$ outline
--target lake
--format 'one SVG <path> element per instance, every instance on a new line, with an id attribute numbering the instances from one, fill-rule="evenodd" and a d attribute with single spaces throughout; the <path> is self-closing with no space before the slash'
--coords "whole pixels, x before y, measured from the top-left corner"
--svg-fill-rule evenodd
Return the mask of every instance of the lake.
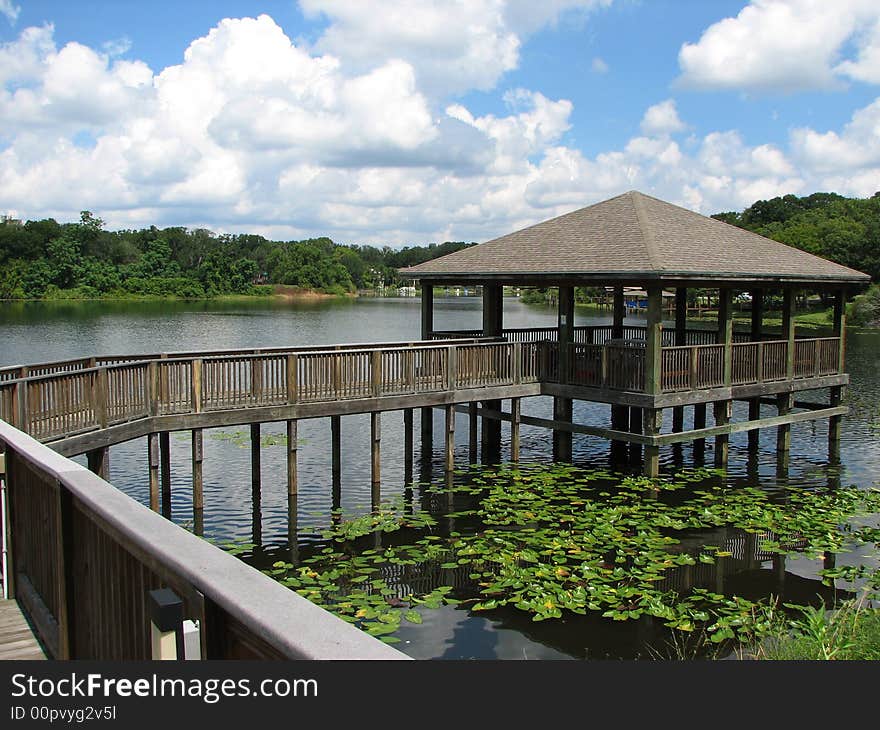
<path id="1" fill-rule="evenodd" d="M 26 364 L 101 354 L 130 354 L 207 349 L 292 346 L 419 339 L 419 300 L 415 298 L 364 298 L 292 304 L 273 301 L 124 303 L 120 302 L 0 303 L 0 365 Z M 245 427 L 204 432 L 204 537 L 221 543 L 238 542 L 242 558 L 261 568 L 316 555 L 338 544 L 321 536 L 335 524 L 365 516 L 371 509 L 369 423 L 367 415 L 342 418 L 343 464 L 338 491 L 331 484 L 329 419 L 299 422 L 299 492 L 295 551 L 290 544 L 285 476 L 285 449 L 272 436 L 284 433 L 284 424 L 263 425 L 262 498 L 255 511 L 251 495 L 249 445 Z M 511 608 L 474 612 L 472 601 L 421 611 L 418 624 L 403 622 L 396 634 L 399 648 L 416 658 L 559 658 L 648 656 L 662 633 L 642 620 L 612 621 L 591 615 L 534 622 L 527 613 Z M 762 431 L 760 451 L 752 457 L 748 455 L 746 434 L 731 435 L 729 466 L 725 475 L 707 474 L 696 486 L 756 486 L 773 495 L 786 486 L 809 491 L 838 484 L 872 486 L 880 474 L 880 448 L 877 441 L 880 332 L 850 330 L 847 334 L 847 369 L 852 378 L 847 401 L 852 411 L 843 422 L 839 465 L 827 464 L 827 421 L 793 425 L 790 461 L 778 464 L 774 432 Z M 498 482 L 477 472 L 457 475 L 455 483 L 464 487 L 446 500 L 442 496 L 443 474 L 442 415 L 435 412 L 435 438 L 430 452 L 421 453 L 416 423 L 415 485 L 404 484 L 402 412 L 389 412 L 382 415 L 382 498 L 407 513 L 433 515 L 438 525 L 371 534 L 354 542 L 358 549 L 403 545 L 432 531 L 445 537 L 474 534 L 484 528 L 467 515 L 479 500 L 467 486 Z M 149 504 L 145 439 L 112 447 L 110 481 L 138 501 Z M 191 530 L 189 433 L 172 434 L 172 520 Z M 436 297 L 435 329 L 476 329 L 481 323 L 481 301 L 471 297 Z M 602 439 L 574 435 L 573 461 L 583 472 L 608 472 L 610 447 Z M 522 426 L 521 462 L 550 470 L 551 435 L 547 430 Z M 555 310 L 505 299 L 505 327 L 554 326 Z M 789 590 L 818 591 L 816 560 L 789 558 L 785 566 Z M 665 475 L 697 466 L 690 446 L 661 449 L 661 469 Z M 467 418 L 461 415 L 456 432 L 456 464 L 464 473 L 469 464 Z M 766 563 L 741 580 L 742 593 L 776 590 L 764 585 L 773 568 Z M 607 423 L 608 407 L 577 403 L 574 420 L 587 423 Z M 551 417 L 551 398 L 525 399 L 523 413 Z M 611 319 L 576 313 L 576 324 L 606 324 Z M 502 456 L 507 455 L 509 429 L 503 425 Z M 733 419 L 745 418 L 745 404 L 736 403 Z M 858 556 L 837 555 L 837 566 Z M 677 492 L 676 505 L 686 500 Z"/>

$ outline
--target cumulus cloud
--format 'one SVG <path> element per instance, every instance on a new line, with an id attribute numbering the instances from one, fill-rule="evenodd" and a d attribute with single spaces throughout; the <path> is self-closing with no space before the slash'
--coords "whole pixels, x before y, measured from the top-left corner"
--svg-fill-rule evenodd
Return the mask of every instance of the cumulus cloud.
<path id="1" fill-rule="evenodd" d="M 854 79 L 874 83 L 880 82 L 880 5 L 874 0 L 753 0 L 735 17 L 728 17 L 710 26 L 696 43 L 685 43 L 679 51 L 680 84 L 694 88 L 793 92 L 809 89 L 826 89 L 841 85 L 843 80 Z M 854 54 L 854 58 L 845 58 L 846 54 Z"/>
<path id="2" fill-rule="evenodd" d="M 0 49 L 0 207 L 24 216 L 75 220 L 82 209 L 93 210 L 113 227 L 184 225 L 286 238 L 328 235 L 341 242 L 396 244 L 449 240 L 483 240 L 634 188 L 706 213 L 743 207 L 762 197 L 827 190 L 864 196 L 880 187 L 880 100 L 854 113 L 849 123 L 837 130 L 796 129 L 786 143 L 750 145 L 734 130 L 717 130 L 680 140 L 676 135 L 692 127 L 681 116 L 672 97 L 645 109 L 639 134 L 616 147 L 590 157 L 568 143 L 574 104 L 523 87 L 506 92 L 502 112 L 480 114 L 463 103 L 440 102 L 423 88 L 416 64 L 388 52 L 368 67 L 294 43 L 270 17 L 226 19 L 189 45 L 180 64 L 157 69 L 73 42 L 58 48 L 51 26 L 27 28 Z M 526 10 L 518 22 L 546 23 L 546 9 L 529 16 Z"/>
<path id="3" fill-rule="evenodd" d="M 348 63 L 367 69 L 379 58 L 395 57 L 405 60 L 415 70 L 420 88 L 432 96 L 493 88 L 502 74 L 517 67 L 523 38 L 573 11 L 588 12 L 596 8 L 610 5 L 612 0 L 548 0 L 538 3 L 526 0 L 384 0 L 380 14 L 372 4 L 355 0 L 300 0 L 300 7 L 308 18 L 323 16 L 330 22 L 315 45 L 317 51 L 330 53 Z"/>
<path id="4" fill-rule="evenodd" d="M 651 136 L 674 134 L 685 130 L 686 126 L 679 118 L 675 101 L 671 98 L 647 108 L 640 125 L 642 133 Z"/>

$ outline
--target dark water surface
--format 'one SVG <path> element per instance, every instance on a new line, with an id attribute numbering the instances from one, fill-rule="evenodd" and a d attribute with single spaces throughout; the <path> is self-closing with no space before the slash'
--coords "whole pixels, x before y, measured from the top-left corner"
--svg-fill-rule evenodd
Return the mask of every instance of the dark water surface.
<path id="1" fill-rule="evenodd" d="M 35 363 L 90 355 L 405 340 L 419 338 L 419 300 L 412 298 L 366 298 L 292 305 L 263 301 L 224 303 L 0 303 L 0 365 Z M 790 462 L 779 465 L 773 431 L 762 432 L 759 452 L 749 457 L 746 434 L 731 435 L 729 468 L 723 478 L 729 485 L 816 488 L 838 483 L 869 487 L 880 477 L 880 446 L 876 437 L 880 419 L 880 331 L 848 331 L 847 368 L 852 378 L 847 400 L 852 412 L 843 421 L 840 466 L 828 466 L 826 421 L 793 425 Z M 513 609 L 485 614 L 448 606 L 423 612 L 423 624 L 401 627 L 399 648 L 417 658 L 560 658 L 645 656 L 648 630 L 642 621 L 613 622 L 596 617 L 532 622 L 529 615 Z M 251 492 L 249 445 L 245 427 L 206 430 L 204 444 L 204 535 L 211 540 L 255 543 L 242 557 L 262 568 L 290 557 L 284 445 L 265 445 L 262 454 L 262 497 L 256 522 Z M 298 555 L 307 555 L 327 544 L 320 534 L 330 527 L 334 500 L 329 453 L 330 419 L 300 421 L 298 525 Z M 344 519 L 359 517 L 371 510 L 369 427 L 367 415 L 342 418 L 343 463 L 338 500 Z M 382 414 L 382 500 L 406 499 L 416 509 L 433 509 L 440 518 L 446 510 L 418 484 L 407 490 L 404 477 L 402 412 Z M 148 505 L 146 443 L 143 439 L 112 447 L 110 481 L 139 501 Z M 189 433 L 172 434 L 173 521 L 191 527 Z M 467 329 L 481 326 L 481 300 L 464 296 L 435 299 L 435 329 Z M 417 482 L 442 482 L 443 445 L 440 411 L 435 413 L 435 438 L 430 452 L 421 453 L 416 422 L 414 477 Z M 505 299 L 505 327 L 555 325 L 555 311 Z M 609 469 L 609 446 L 603 439 L 574 435 L 574 463 L 584 468 Z M 521 462 L 550 463 L 551 437 L 547 430 L 522 426 Z M 788 559 L 789 584 L 818 590 L 815 561 Z M 695 466 L 692 446 L 661 449 L 662 472 Z M 608 406 L 576 404 L 575 421 L 591 424 L 608 423 Z M 460 415 L 456 431 L 456 464 L 465 469 L 469 461 L 467 418 Z M 767 563 L 743 584 L 743 593 L 774 590 L 763 585 L 773 570 Z M 523 413 L 550 417 L 553 405 L 548 397 L 523 400 Z M 576 314 L 577 325 L 607 323 L 609 319 Z M 263 425 L 264 436 L 282 435 L 284 423 Z M 509 453 L 509 426 L 502 425 L 502 458 Z M 745 418 L 745 404 L 736 403 L 734 420 Z M 838 566 L 857 557 L 841 555 Z M 711 439 L 705 456 L 711 466 Z"/>

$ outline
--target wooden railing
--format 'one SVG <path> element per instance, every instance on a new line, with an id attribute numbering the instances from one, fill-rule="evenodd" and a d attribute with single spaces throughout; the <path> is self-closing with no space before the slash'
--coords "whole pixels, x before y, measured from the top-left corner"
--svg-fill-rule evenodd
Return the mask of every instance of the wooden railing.
<path id="1" fill-rule="evenodd" d="M 23 605 L 50 656 L 57 659 L 143 660 L 151 658 L 150 622 L 147 611 L 147 591 L 170 587 L 183 601 L 185 618 L 199 622 L 202 659 L 402 659 L 407 657 L 315 605 L 254 568 L 151 511 L 95 475 L 5 423 L 0 423 L 0 446 L 4 447 L 9 516 L 10 556 L 9 587 L 13 596 Z"/>
<path id="2" fill-rule="evenodd" d="M 45 441 L 150 417 L 380 397 L 542 382 L 558 382 L 561 374 L 573 385 L 639 392 L 645 390 L 645 341 L 634 338 L 624 341 L 608 340 L 601 344 L 574 343 L 567 348 L 562 369 L 557 342 L 463 340 L 362 348 L 285 351 L 244 355 L 215 354 L 133 361 L 114 365 L 64 371 L 0 382 L 0 418 Z M 787 341 L 733 343 L 730 382 L 725 384 L 725 346 L 712 344 L 663 347 L 661 351 L 661 392 L 686 391 L 785 380 L 788 376 Z M 840 358 L 838 337 L 795 341 L 792 377 L 796 379 L 838 374 Z"/>

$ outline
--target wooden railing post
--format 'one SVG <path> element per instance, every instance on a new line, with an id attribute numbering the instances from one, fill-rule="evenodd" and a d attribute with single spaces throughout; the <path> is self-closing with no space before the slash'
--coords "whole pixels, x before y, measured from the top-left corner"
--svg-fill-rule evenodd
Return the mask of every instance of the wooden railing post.
<path id="1" fill-rule="evenodd" d="M 813 341 L 813 377 L 817 377 L 820 372 L 820 362 L 821 348 L 822 342 L 817 339 Z"/>
<path id="2" fill-rule="evenodd" d="M 604 344 L 600 352 L 601 370 L 601 385 L 603 388 L 607 387 L 608 379 L 608 349 Z"/>
<path id="3" fill-rule="evenodd" d="M 417 392 L 415 373 L 415 351 L 410 347 L 404 354 L 404 381 L 408 391 L 413 393 Z"/>
<path id="4" fill-rule="evenodd" d="M 523 377 L 523 368 L 522 347 L 522 343 L 517 342 L 512 345 L 512 356 L 513 382 L 516 384 L 521 384 Z"/>
<path id="5" fill-rule="evenodd" d="M 382 389 L 382 350 L 375 350 L 370 353 L 370 367 L 371 393 L 373 397 L 380 397 Z"/>
<path id="6" fill-rule="evenodd" d="M 158 364 L 155 360 L 148 363 L 147 384 L 147 395 L 149 407 L 149 415 L 156 416 L 159 412 L 159 383 Z"/>
<path id="7" fill-rule="evenodd" d="M 106 428 L 108 424 L 108 401 L 109 393 L 107 368 L 99 368 L 96 374 L 94 385 L 95 389 L 94 396 L 94 409 L 96 419 L 101 428 Z"/>
<path id="8" fill-rule="evenodd" d="M 698 387 L 699 349 L 697 346 L 692 346 L 689 351 L 689 384 L 691 390 L 696 390 Z"/>
<path id="9" fill-rule="evenodd" d="M 14 403 L 14 411 L 16 418 L 16 426 L 20 431 L 29 432 L 27 380 L 19 380 L 15 385 L 13 397 Z"/>
<path id="10" fill-rule="evenodd" d="M 339 399 L 341 396 L 341 373 L 342 355 L 338 352 L 331 356 L 332 358 L 332 376 L 333 394 L 334 398 Z M 338 346 L 335 350 L 339 350 Z"/>
<path id="11" fill-rule="evenodd" d="M 758 341 L 756 344 L 756 383 L 763 383 L 763 373 L 764 351 L 764 345 L 763 341 Z"/>
<path id="12" fill-rule="evenodd" d="M 298 399 L 298 355 L 294 354 L 288 354 L 286 360 L 286 375 L 287 401 L 290 405 L 296 403 Z"/>
<path id="13" fill-rule="evenodd" d="M 200 358 L 195 358 L 191 363 L 191 404 L 193 413 L 200 413 L 202 410 L 202 378 L 203 360 Z"/>
<path id="14" fill-rule="evenodd" d="M 260 403 L 262 399 L 262 387 L 263 383 L 262 370 L 262 360 L 256 354 L 251 361 L 251 397 L 254 404 Z"/>
<path id="15" fill-rule="evenodd" d="M 446 389 L 451 391 L 455 389 L 457 380 L 457 358 L 456 356 L 457 350 L 456 346 L 449 346 L 447 349 L 447 361 L 446 384 Z"/>

